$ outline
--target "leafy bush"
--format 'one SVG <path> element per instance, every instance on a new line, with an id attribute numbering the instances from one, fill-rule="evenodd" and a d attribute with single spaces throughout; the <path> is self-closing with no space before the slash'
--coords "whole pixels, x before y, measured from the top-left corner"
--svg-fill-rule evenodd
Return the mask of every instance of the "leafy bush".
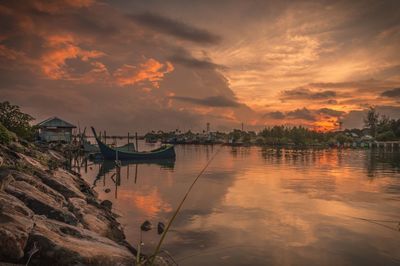
<path id="1" fill-rule="evenodd" d="M 3 144 L 9 144 L 15 138 L 11 132 L 5 127 L 0 123 L 0 143 Z"/>
<path id="2" fill-rule="evenodd" d="M 379 141 L 387 141 L 394 140 L 396 139 L 396 135 L 392 132 L 394 131 L 388 131 L 381 133 L 375 138 Z"/>
<path id="3" fill-rule="evenodd" d="M 34 118 L 28 114 L 21 112 L 19 106 L 11 104 L 7 101 L 0 103 L 0 123 L 2 123 L 4 127 L 11 131 L 15 133 L 20 137 L 26 139 L 33 139 L 35 130 L 29 124 Z"/>

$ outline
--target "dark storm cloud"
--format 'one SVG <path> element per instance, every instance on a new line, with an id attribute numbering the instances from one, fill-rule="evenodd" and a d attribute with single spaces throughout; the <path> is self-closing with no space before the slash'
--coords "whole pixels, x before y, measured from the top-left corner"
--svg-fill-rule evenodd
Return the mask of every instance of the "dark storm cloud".
<path id="1" fill-rule="evenodd" d="M 143 13 L 129 16 L 132 20 L 139 24 L 153 29 L 162 33 L 172 35 L 179 38 L 193 42 L 197 43 L 206 44 L 217 44 L 221 39 L 221 37 L 206 30 L 198 28 L 180 21 L 176 20 L 157 14 L 147 12 Z"/>
<path id="2" fill-rule="evenodd" d="M 267 118 L 280 119 L 284 119 L 286 117 L 284 113 L 279 111 L 273 111 L 275 112 L 270 112 L 265 114 L 264 117 Z"/>
<path id="3" fill-rule="evenodd" d="M 281 98 L 282 100 L 295 99 L 293 100 L 300 99 L 312 99 L 316 100 L 321 99 L 328 99 L 336 96 L 337 95 L 335 91 L 331 90 L 316 91 L 312 91 L 308 89 L 304 88 L 296 88 L 294 89 L 288 90 L 284 90 L 281 94 Z"/>
<path id="4" fill-rule="evenodd" d="M 37 24 L 44 28 L 50 29 L 57 28 L 62 31 L 78 33 L 86 35 L 105 36 L 109 36 L 118 33 L 117 25 L 113 25 L 116 23 L 109 17 L 105 17 L 101 14 L 97 14 L 101 11 L 96 11 L 89 9 L 82 9 L 78 11 L 80 12 L 73 11 L 58 13 L 44 12 L 40 10 L 33 9 L 32 8 L 28 14 L 34 19 Z"/>
<path id="5" fill-rule="evenodd" d="M 223 96 L 214 96 L 203 98 L 196 98 L 179 96 L 175 96 L 171 98 L 178 100 L 195 104 L 204 106 L 213 107 L 238 107 L 242 105 L 236 101 L 237 100 L 227 98 Z"/>
<path id="6" fill-rule="evenodd" d="M 188 54 L 177 54 L 170 57 L 168 59 L 174 63 L 180 64 L 184 66 L 192 68 L 205 69 L 218 69 L 225 68 L 221 65 L 219 65 L 205 59 L 199 59 L 195 58 Z"/>
<path id="7" fill-rule="evenodd" d="M 309 121 L 316 121 L 315 112 L 312 111 L 304 107 L 305 108 L 300 109 L 296 109 L 285 113 L 278 111 L 271 112 L 264 114 L 264 118 L 283 119 L 299 119 Z"/>
<path id="8" fill-rule="evenodd" d="M 286 115 L 289 118 L 300 119 L 310 121 L 316 121 L 316 119 L 312 112 L 306 108 L 305 107 L 302 109 L 298 109 L 291 111 L 287 112 Z"/>
<path id="9" fill-rule="evenodd" d="M 280 119 L 299 119 L 309 121 L 317 121 L 317 116 L 322 114 L 325 115 L 332 117 L 341 117 L 346 114 L 345 113 L 345 112 L 332 109 L 328 108 L 323 108 L 315 110 L 310 110 L 304 107 L 305 108 L 300 109 L 296 109 L 285 113 L 280 111 L 269 112 L 269 113 L 264 114 L 264 118 L 271 118 L 279 120 Z"/>
<path id="10" fill-rule="evenodd" d="M 396 88 L 388 90 L 387 90 L 381 93 L 381 96 L 393 98 L 399 98 L 400 96 L 400 88 Z"/>
<path id="11" fill-rule="evenodd" d="M 341 117 L 345 112 L 332 109 L 328 108 L 322 108 L 316 111 L 320 114 L 324 114 L 335 117 Z"/>

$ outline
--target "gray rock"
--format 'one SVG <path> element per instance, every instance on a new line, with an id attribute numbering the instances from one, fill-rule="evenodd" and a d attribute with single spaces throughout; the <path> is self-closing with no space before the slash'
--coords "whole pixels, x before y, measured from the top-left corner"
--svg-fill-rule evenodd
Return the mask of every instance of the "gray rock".
<path id="1" fill-rule="evenodd" d="M 106 209 L 100 208 L 98 206 L 88 203 L 84 200 L 79 198 L 70 198 L 69 201 L 71 206 L 70 209 L 84 226 L 85 228 L 97 233 L 100 235 L 108 238 L 118 242 L 124 242 L 125 238 L 121 225 L 117 222 L 112 213 Z"/>
<path id="2" fill-rule="evenodd" d="M 29 208 L 36 214 L 40 215 L 44 215 L 49 218 L 64 222 L 69 224 L 76 225 L 78 224 L 78 220 L 75 215 L 68 211 L 67 208 L 63 208 L 63 205 L 50 195 L 41 191 L 34 186 L 24 181 L 15 181 L 7 187 L 6 192 L 14 196 L 23 202 Z"/>
<path id="3" fill-rule="evenodd" d="M 12 180 L 13 182 L 13 178 L 9 170 L 7 169 L 0 168 L 0 191 L 4 191 L 7 187 Z"/>
<path id="4" fill-rule="evenodd" d="M 3 192 L 0 192 L 0 210 L 1 208 L 0 217 L 0 261 L 16 261 L 20 259 L 24 256 L 24 250 L 26 246 L 29 234 L 32 229 L 34 224 L 33 219 L 33 212 L 24 205 L 21 201 L 14 197 Z"/>
<path id="5" fill-rule="evenodd" d="M 85 198 L 85 194 L 80 191 L 79 184 L 77 180 L 78 178 L 62 169 L 58 169 L 51 174 L 44 171 L 35 171 L 35 175 L 41 179 L 43 183 L 57 191 L 61 194 L 67 199 L 72 197 Z"/>
<path id="6" fill-rule="evenodd" d="M 37 218 L 35 226 L 30 235 L 26 250 L 32 247 L 35 241 L 40 249 L 33 257 L 31 261 L 33 265 L 102 265 L 106 266 L 110 265 L 134 265 L 135 260 L 133 255 L 126 247 L 122 246 L 107 238 L 98 235 L 88 230 L 72 226 L 52 220 Z"/>
<path id="7" fill-rule="evenodd" d="M 33 186 L 40 191 L 50 196 L 56 201 L 64 206 L 68 205 L 67 204 L 65 197 L 55 190 L 48 186 L 43 183 L 38 177 L 31 175 L 26 174 L 18 171 L 11 171 L 11 173 L 15 180 L 20 181 L 24 181 L 29 184 Z"/>

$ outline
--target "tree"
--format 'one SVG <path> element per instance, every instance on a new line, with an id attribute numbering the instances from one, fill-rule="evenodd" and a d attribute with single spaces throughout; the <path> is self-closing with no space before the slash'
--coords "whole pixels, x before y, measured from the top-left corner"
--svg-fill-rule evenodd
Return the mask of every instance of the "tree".
<path id="1" fill-rule="evenodd" d="M 396 135 L 392 132 L 394 131 L 385 131 L 387 132 L 383 132 L 377 135 L 376 139 L 379 141 L 389 141 L 394 140 L 396 139 Z"/>
<path id="2" fill-rule="evenodd" d="M 34 134 L 34 130 L 29 124 L 34 118 L 28 114 L 21 112 L 19 106 L 11 104 L 7 101 L 0 103 L 0 123 L 4 125 L 7 129 L 17 134 L 17 136 L 27 139 L 32 138 Z"/>
<path id="3" fill-rule="evenodd" d="M 371 135 L 374 137 L 376 137 L 377 126 L 378 124 L 380 115 L 379 114 L 374 107 L 370 107 L 365 118 L 364 119 L 365 126 L 369 128 L 371 131 Z"/>

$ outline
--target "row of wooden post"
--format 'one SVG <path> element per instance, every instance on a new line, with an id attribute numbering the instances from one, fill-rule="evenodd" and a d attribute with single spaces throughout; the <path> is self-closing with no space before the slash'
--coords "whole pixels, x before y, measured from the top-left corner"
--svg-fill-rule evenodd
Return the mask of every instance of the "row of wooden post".
<path id="1" fill-rule="evenodd" d="M 140 151 L 138 149 L 138 136 L 136 131 L 135 134 L 135 147 L 136 151 Z M 107 142 L 106 143 L 107 139 L 106 132 L 105 130 L 103 134 L 104 143 L 106 144 Z M 130 142 L 130 135 L 129 131 L 127 136 L 128 140 L 128 145 Z M 102 139 L 102 136 L 100 131 L 100 135 L 99 138 Z"/>

